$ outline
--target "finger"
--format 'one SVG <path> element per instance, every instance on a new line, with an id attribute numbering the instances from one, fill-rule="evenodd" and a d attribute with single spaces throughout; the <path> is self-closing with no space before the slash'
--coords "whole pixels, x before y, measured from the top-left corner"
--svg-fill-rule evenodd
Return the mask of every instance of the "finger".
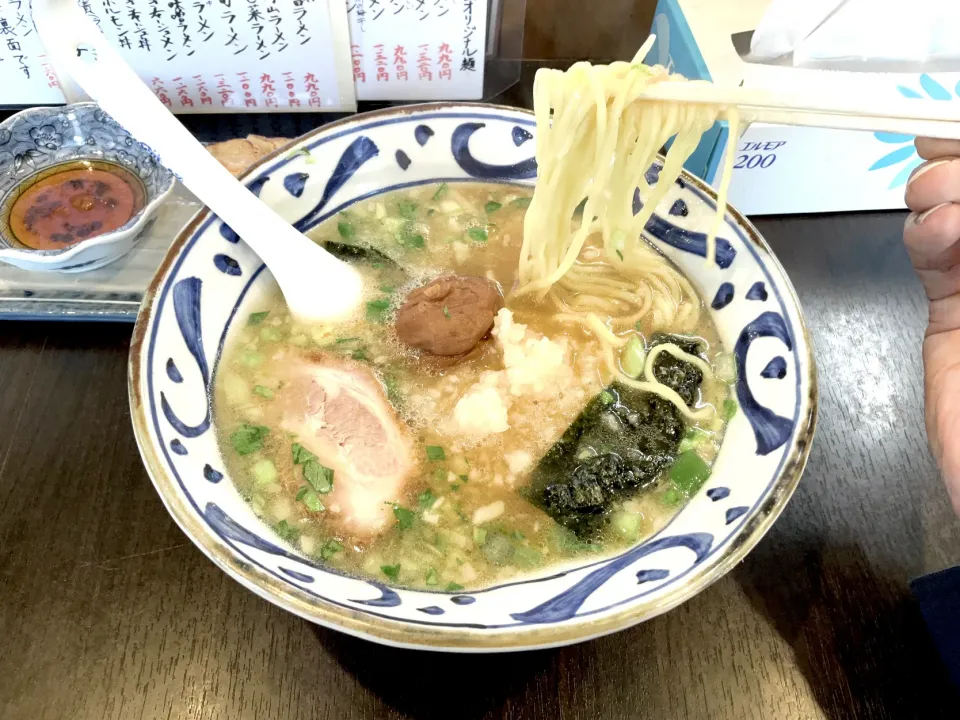
<path id="1" fill-rule="evenodd" d="M 960 329 L 960 294 L 951 294 L 937 300 L 932 300 L 929 305 L 927 336 L 945 333 Z"/>
<path id="2" fill-rule="evenodd" d="M 908 180 L 905 195 L 906 204 L 911 210 L 920 212 L 944 203 L 960 202 L 960 157 L 941 157 L 918 166 Z"/>
<path id="3" fill-rule="evenodd" d="M 960 516 L 960 403 L 955 402 L 960 395 L 960 331 L 954 331 L 928 337 L 924 343 L 925 390 L 926 398 L 926 421 L 931 447 L 940 469 L 955 511 Z"/>
<path id="4" fill-rule="evenodd" d="M 928 160 L 940 157 L 953 156 L 960 156 L 960 140 L 948 140 L 932 138 L 925 138 L 919 137 L 915 139 L 915 144 L 917 151 L 921 158 Z"/>
<path id="5" fill-rule="evenodd" d="M 960 204 L 945 204 L 920 213 L 912 213 L 905 223 L 904 238 L 909 257 L 924 286 L 928 298 L 933 301 L 960 293 Z"/>
<path id="6" fill-rule="evenodd" d="M 960 238 L 960 203 L 945 203 L 919 213 L 914 212 L 907 217 L 904 227 L 904 239 L 914 265 L 918 269 L 946 269 L 956 258 L 953 254 Z"/>

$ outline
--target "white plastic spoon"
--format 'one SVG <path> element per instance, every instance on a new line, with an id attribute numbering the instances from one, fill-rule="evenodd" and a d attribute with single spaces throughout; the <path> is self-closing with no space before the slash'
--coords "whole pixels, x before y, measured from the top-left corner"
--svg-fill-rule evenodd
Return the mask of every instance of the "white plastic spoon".
<path id="1" fill-rule="evenodd" d="M 168 168 L 206 205 L 238 234 L 263 260 L 280 286 L 288 306 L 297 318 L 306 321 L 335 320 L 346 315 L 360 303 L 363 280 L 354 269 L 331 255 L 295 229 L 233 177 L 162 104 L 109 44 L 96 26 L 81 10 L 74 0 L 33 0 L 33 18 L 41 39 L 58 72 L 67 75 L 106 112 L 129 131 L 137 140 L 150 146 Z"/>

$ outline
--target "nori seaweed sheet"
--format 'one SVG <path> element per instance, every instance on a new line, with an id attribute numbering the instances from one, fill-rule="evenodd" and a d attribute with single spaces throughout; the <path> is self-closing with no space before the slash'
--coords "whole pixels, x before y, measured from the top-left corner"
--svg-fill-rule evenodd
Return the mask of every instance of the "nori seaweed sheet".
<path id="1" fill-rule="evenodd" d="M 673 463 L 686 426 L 680 413 L 673 404 L 655 395 L 615 382 L 593 398 L 561 438 L 544 456 L 535 468 L 526 493 L 529 499 L 560 524 L 574 532 L 582 541 L 594 538 L 604 524 L 613 504 L 652 484 L 664 469 Z M 656 378 L 675 390 L 688 405 L 697 399 L 703 374 L 693 365 L 664 352 L 658 356 L 653 369 Z M 658 334 L 651 339 L 651 347 L 666 342 L 673 342 L 689 354 L 701 355 L 701 343 L 696 339 Z"/>
<path id="2" fill-rule="evenodd" d="M 336 257 L 346 262 L 355 261 L 374 263 L 381 263 L 389 269 L 403 270 L 397 262 L 381 251 L 366 245 L 358 245 L 326 240 L 323 245 L 325 250 Z"/>

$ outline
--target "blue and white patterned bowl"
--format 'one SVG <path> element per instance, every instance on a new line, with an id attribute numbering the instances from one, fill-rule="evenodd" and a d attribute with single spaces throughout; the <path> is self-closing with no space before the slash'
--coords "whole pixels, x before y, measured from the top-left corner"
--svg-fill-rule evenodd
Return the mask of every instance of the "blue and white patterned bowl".
<path id="1" fill-rule="evenodd" d="M 94 103 L 87 102 L 57 107 L 38 107 L 22 111 L 0 123 L 0 211 L 0 260 L 24 269 L 39 271 L 82 272 L 102 267 L 129 252 L 152 222 L 152 215 L 174 187 L 174 175 L 159 162 L 151 149 L 134 138 Z M 36 175 L 53 171 L 55 167 L 84 160 L 105 162 L 121 166 L 141 181 L 144 197 L 144 208 L 117 230 L 94 237 L 62 250 L 36 250 L 24 247 L 14 240 L 8 224 L 7 212 L 20 187 Z"/>
<path id="2" fill-rule="evenodd" d="M 701 182 L 685 174 L 647 227 L 655 245 L 682 268 L 707 300 L 724 345 L 735 353 L 740 378 L 736 390 L 741 410 L 731 421 L 709 482 L 663 530 L 639 545 L 604 560 L 591 559 L 529 579 L 459 594 L 401 589 L 332 572 L 286 548 L 253 514 L 225 473 L 211 423 L 210 388 L 224 342 L 235 318 L 244 318 L 275 285 L 270 274 L 244 242 L 207 211 L 200 213 L 177 238 L 143 301 L 131 348 L 129 386 L 134 429 L 147 469 L 170 513 L 193 541 L 221 568 L 262 597 L 309 620 L 387 644 L 462 651 L 494 651 L 561 645 L 619 630 L 671 609 L 726 573 L 757 543 L 782 510 L 799 481 L 814 434 L 818 391 L 810 341 L 794 291 L 774 256 L 752 226 L 732 208 L 728 211 L 716 262 L 706 265 L 704 231 L 713 216 L 714 193 Z M 256 165 L 246 176 L 247 187 L 303 231 L 371 195 L 425 183 L 472 181 L 534 183 L 534 122 L 531 113 L 502 107 L 463 104 L 415 106 L 362 115 L 323 127 Z"/>

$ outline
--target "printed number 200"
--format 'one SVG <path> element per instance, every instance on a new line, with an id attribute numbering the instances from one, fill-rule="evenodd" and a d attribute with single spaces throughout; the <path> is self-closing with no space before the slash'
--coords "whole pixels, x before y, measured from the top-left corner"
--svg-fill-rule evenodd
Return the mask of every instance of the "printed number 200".
<path id="1" fill-rule="evenodd" d="M 753 169 L 759 167 L 764 169 L 769 167 L 775 162 L 776 158 L 775 154 L 762 155 L 758 154 L 750 155 L 744 154 L 738 156 L 734 169 Z"/>

